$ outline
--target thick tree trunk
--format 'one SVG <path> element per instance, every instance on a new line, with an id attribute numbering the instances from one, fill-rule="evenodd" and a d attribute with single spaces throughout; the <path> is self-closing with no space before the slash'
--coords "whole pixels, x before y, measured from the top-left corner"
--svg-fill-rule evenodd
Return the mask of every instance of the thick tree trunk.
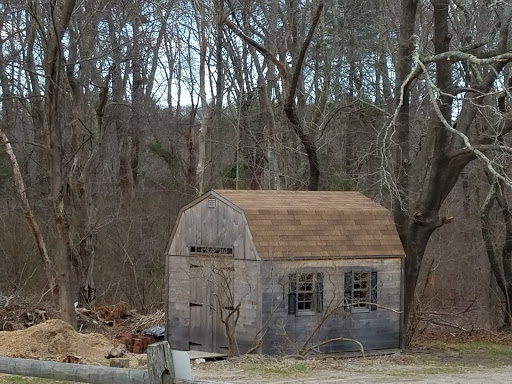
<path id="1" fill-rule="evenodd" d="M 455 132 L 467 135 L 483 102 L 481 95 L 489 92 L 506 63 L 497 60 L 491 69 L 482 72 L 482 75 L 474 78 L 467 88 L 479 90 L 466 93 L 455 123 L 452 110 L 453 94 L 455 88 L 452 77 L 452 62 L 448 60 L 434 60 L 435 68 L 435 84 L 428 76 L 426 84 L 429 91 L 431 112 L 428 120 L 427 136 L 422 150 L 423 154 L 415 159 L 414 169 L 411 165 L 410 150 L 410 104 L 409 88 L 411 83 L 424 68 L 422 63 L 416 63 L 414 75 L 412 71 L 412 59 L 416 57 L 419 40 L 414 34 L 414 23 L 418 0 L 403 0 L 397 65 L 396 104 L 397 111 L 394 138 L 395 147 L 394 170 L 396 189 L 393 211 L 397 228 L 407 254 L 406 262 L 405 317 L 410 316 L 414 303 L 414 293 L 428 240 L 435 229 L 451 221 L 451 218 L 440 218 L 439 213 L 444 202 L 454 187 L 465 167 L 476 158 L 476 152 L 465 143 Z M 440 55 L 450 51 L 449 0 L 433 0 L 434 34 L 433 39 L 435 54 Z M 497 51 L 501 53 L 507 52 L 508 30 L 509 22 L 503 24 Z M 478 131 L 471 139 L 476 145 L 488 142 L 490 135 L 479 135 Z M 494 129 L 491 124 L 482 129 Z M 510 15 L 505 15 L 504 19 L 510 20 Z M 431 90 L 437 88 L 438 96 Z M 504 135 L 510 128 L 502 130 Z"/>
<path id="2" fill-rule="evenodd" d="M 490 265 L 498 286 L 503 295 L 504 299 L 503 316 L 504 314 L 504 327 L 510 329 L 512 325 L 512 216 L 506 196 L 503 193 L 504 186 L 493 180 L 491 183 L 490 189 L 484 202 L 481 208 L 481 232 Z M 491 215 L 491 211 L 496 202 L 503 218 L 505 229 L 505 238 L 500 248 L 497 239 L 493 234 L 491 230 L 497 226 L 492 224 Z M 489 177 L 490 181 L 493 178 Z"/>
<path id="3" fill-rule="evenodd" d="M 411 38 L 414 34 L 417 0 L 403 0 L 400 28 L 398 56 L 396 67 L 397 76 L 395 94 L 395 102 L 398 113 L 396 124 L 396 145 L 394 155 L 394 169 L 395 181 L 399 190 L 404 192 L 400 195 L 394 196 L 393 211 L 395 223 L 407 256 L 405 264 L 404 317 L 407 323 L 413 302 L 415 289 L 419 274 L 419 270 L 428 239 L 416 239 L 415 225 L 410 223 L 408 195 L 410 162 L 409 161 L 409 132 L 410 128 L 409 111 L 410 98 L 409 85 L 405 82 L 412 69 L 412 55 L 413 49 Z"/>
<path id="4" fill-rule="evenodd" d="M 410 222 L 408 231 L 404 231 L 400 234 L 406 255 L 404 283 L 404 318 L 407 324 L 416 304 L 415 297 L 416 288 L 421 269 L 423 259 L 428 242 L 435 228 L 431 226 L 425 226 L 414 222 Z"/>
<path id="5" fill-rule="evenodd" d="M 55 263 L 57 271 L 57 283 L 59 291 L 59 304 L 62 319 L 76 328 L 76 316 L 73 305 L 75 297 L 71 279 L 71 254 L 68 218 L 66 212 L 69 202 L 67 191 L 68 186 L 66 177 L 65 165 L 63 161 L 64 154 L 62 126 L 62 92 L 64 88 L 64 66 L 61 48 L 61 41 L 70 21 L 75 4 L 75 0 L 68 0 L 59 8 L 60 14 L 53 14 L 54 22 L 45 52 L 44 67 L 47 78 L 46 89 L 47 103 L 47 115 L 49 132 L 50 152 L 50 172 L 51 196 L 55 226 Z M 54 8 L 52 12 L 58 12 Z"/>

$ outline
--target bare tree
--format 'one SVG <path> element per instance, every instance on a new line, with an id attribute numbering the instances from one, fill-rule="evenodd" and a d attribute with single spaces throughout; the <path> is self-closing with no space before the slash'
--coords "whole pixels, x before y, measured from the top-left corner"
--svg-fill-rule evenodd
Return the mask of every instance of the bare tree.
<path id="1" fill-rule="evenodd" d="M 68 170 L 64 161 L 64 155 L 63 140 L 65 123 L 60 104 L 64 101 L 63 92 L 65 85 L 65 64 L 62 47 L 64 37 L 67 32 L 76 1 L 68 0 L 61 7 L 57 7 L 55 2 L 51 2 L 49 8 L 50 24 L 48 28 L 47 44 L 45 48 L 43 65 L 46 76 L 45 95 L 47 102 L 46 116 L 49 135 L 49 146 L 51 197 L 56 230 L 55 261 L 57 272 L 57 281 L 59 296 L 59 303 L 62 319 L 76 326 L 76 317 L 73 305 L 75 296 L 71 281 L 71 252 L 68 216 L 69 199 L 68 188 Z"/>
<path id="2" fill-rule="evenodd" d="M 500 83 L 503 72 L 510 59 L 507 55 L 511 8 L 506 4 L 494 5 L 489 8 L 480 1 L 477 5 L 479 11 L 468 12 L 464 4 L 447 0 L 435 0 L 431 5 L 413 0 L 403 0 L 396 74 L 395 100 L 396 110 L 390 122 L 383 130 L 382 139 L 394 151 L 392 160 L 385 152 L 382 160 L 386 170 L 383 174 L 394 197 L 393 208 L 395 222 L 407 255 L 405 275 L 405 315 L 410 314 L 414 299 L 414 294 L 427 244 L 434 230 L 454 220 L 449 216 L 440 217 L 440 209 L 467 165 L 477 158 L 492 173 L 508 181 L 507 176 L 499 169 L 494 167 L 487 153 L 499 152 L 504 155 L 510 151 L 499 142 L 512 128 L 503 110 L 488 119 L 485 125 L 479 123 L 479 116 L 489 116 L 486 112 L 490 105 L 499 105 L 499 95 L 508 92 L 508 86 Z M 414 88 L 423 93 L 429 102 L 422 112 L 428 115 L 424 134 L 419 138 L 414 133 L 412 104 L 416 102 L 412 97 Z M 428 31 L 423 25 L 417 26 L 416 21 L 420 16 L 434 21 L 433 31 Z M 469 32 L 461 24 L 449 23 L 452 12 L 470 25 Z M 432 34 L 433 47 L 426 40 L 426 33 Z M 497 86 L 501 91 L 492 91 Z"/>
<path id="3" fill-rule="evenodd" d="M 507 197 L 507 189 L 503 182 L 499 182 L 496 178 L 491 176 L 489 181 L 491 181 L 489 191 L 481 207 L 481 232 L 485 247 L 493 275 L 497 283 L 499 289 L 503 295 L 505 304 L 503 309 L 504 315 L 504 323 L 505 327 L 510 328 L 511 324 L 512 310 L 512 212 Z M 499 214 L 504 222 L 500 223 L 500 228 L 504 223 L 504 231 L 499 231 L 492 219 L 494 205 L 497 209 Z"/>
<path id="4" fill-rule="evenodd" d="M 302 119 L 299 117 L 297 101 L 299 84 L 302 73 L 305 57 L 320 19 L 324 6 L 323 1 L 319 1 L 312 17 L 309 29 L 298 52 L 289 52 L 294 55 L 291 69 L 288 64 L 276 57 L 274 53 L 266 47 L 247 35 L 241 30 L 231 21 L 226 17 L 225 24 L 229 28 L 248 44 L 253 47 L 278 69 L 282 84 L 283 94 L 283 108 L 285 113 L 297 136 L 300 140 L 308 157 L 309 169 L 309 180 L 308 189 L 313 190 L 317 190 L 319 185 L 320 172 L 317 152 L 313 138 L 309 132 L 305 129 Z M 296 25 L 293 23 L 292 28 L 296 44 L 297 34 Z M 292 9 L 289 14 L 294 15 L 296 10 Z"/>

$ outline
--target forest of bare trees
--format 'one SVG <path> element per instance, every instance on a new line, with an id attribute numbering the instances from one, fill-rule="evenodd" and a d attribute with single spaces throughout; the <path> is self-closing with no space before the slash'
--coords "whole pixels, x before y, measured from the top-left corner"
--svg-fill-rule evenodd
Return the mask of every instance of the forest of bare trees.
<path id="1" fill-rule="evenodd" d="M 512 4 L 490 0 L 281 0 L 277 1 L 215 0 L 85 0 L 5 0 L 0 7 L 0 294 L 37 295 L 58 303 L 63 319 L 75 323 L 73 302 L 89 305 L 124 301 L 146 313 L 164 305 L 163 251 L 179 207 L 211 188 L 358 190 L 391 210 L 406 252 L 405 310 L 414 331 L 421 321 L 464 328 L 454 315 L 461 314 L 475 326 L 512 326 L 512 224 L 511 189 L 512 66 Z"/>

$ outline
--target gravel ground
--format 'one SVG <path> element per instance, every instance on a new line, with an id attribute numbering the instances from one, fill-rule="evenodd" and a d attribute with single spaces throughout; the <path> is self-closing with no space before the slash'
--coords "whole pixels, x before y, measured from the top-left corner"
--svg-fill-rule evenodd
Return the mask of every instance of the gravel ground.
<path id="1" fill-rule="evenodd" d="M 425 361 L 422 356 L 403 355 L 388 357 L 361 359 L 293 360 L 289 359 L 251 358 L 246 357 L 222 361 L 208 362 L 193 365 L 193 380 L 198 380 L 219 383 L 290 384 L 337 383 L 370 384 L 393 383 L 466 384 L 493 384 L 512 383 L 512 359 L 509 366 L 500 359 L 497 366 L 493 366 L 492 361 L 473 361 L 475 356 L 469 355 L 462 356 L 457 362 L 454 358 L 453 353 L 446 352 L 435 355 L 433 360 L 430 353 Z"/>
<path id="2" fill-rule="evenodd" d="M 512 367 L 507 367 L 490 371 L 452 374 L 442 374 L 412 375 L 409 377 L 401 377 L 385 375 L 367 374 L 358 374 L 343 372 L 333 372 L 329 374 L 325 373 L 316 376 L 316 377 L 288 379 L 267 379 L 257 378 L 249 376 L 233 378 L 200 378 L 195 375 L 194 379 L 211 383 L 226 383 L 283 384 L 303 384 L 324 383 L 328 384 L 347 383 L 355 384 L 402 383 L 445 384 L 495 384 L 512 383 Z"/>
<path id="3" fill-rule="evenodd" d="M 512 366 L 491 371 L 456 374 L 437 374 L 423 375 L 408 377 L 401 377 L 381 375 L 374 375 L 356 374 L 340 372 L 330 377 L 328 375 L 313 378 L 289 380 L 251 381 L 253 383 L 292 384 L 291 383 L 297 384 L 302 383 L 306 384 L 319 383 L 337 384 L 338 383 L 366 384 L 387 383 L 412 383 L 435 384 L 495 384 L 512 383 Z M 241 382 L 250 382 L 246 380 Z"/>

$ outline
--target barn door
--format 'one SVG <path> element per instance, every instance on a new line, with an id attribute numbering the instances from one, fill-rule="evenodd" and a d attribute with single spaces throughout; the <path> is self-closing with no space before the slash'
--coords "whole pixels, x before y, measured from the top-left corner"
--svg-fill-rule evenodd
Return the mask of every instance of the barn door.
<path id="1" fill-rule="evenodd" d="M 212 265 L 212 299 L 215 301 L 212 303 L 213 317 L 213 351 L 219 353 L 227 354 L 229 351 L 229 344 L 226 335 L 226 327 L 224 322 L 229 322 L 228 326 L 232 329 L 234 316 L 228 316 L 233 309 L 234 304 L 233 295 L 233 265 L 232 260 L 216 260 Z"/>
<path id="2" fill-rule="evenodd" d="M 207 278 L 205 280 L 205 267 L 202 265 L 191 263 L 190 268 L 190 305 L 189 330 L 189 349 L 210 352 L 212 352 L 213 342 L 212 323 L 210 303 L 210 289 Z"/>
<path id="3" fill-rule="evenodd" d="M 227 261 L 221 260 L 209 259 L 190 265 L 190 328 L 189 333 L 190 337 L 189 344 L 190 349 L 209 352 L 228 353 L 228 343 L 225 334 L 225 325 L 222 320 L 226 318 L 229 313 L 233 308 L 233 293 L 232 289 L 233 269 L 232 260 Z"/>

